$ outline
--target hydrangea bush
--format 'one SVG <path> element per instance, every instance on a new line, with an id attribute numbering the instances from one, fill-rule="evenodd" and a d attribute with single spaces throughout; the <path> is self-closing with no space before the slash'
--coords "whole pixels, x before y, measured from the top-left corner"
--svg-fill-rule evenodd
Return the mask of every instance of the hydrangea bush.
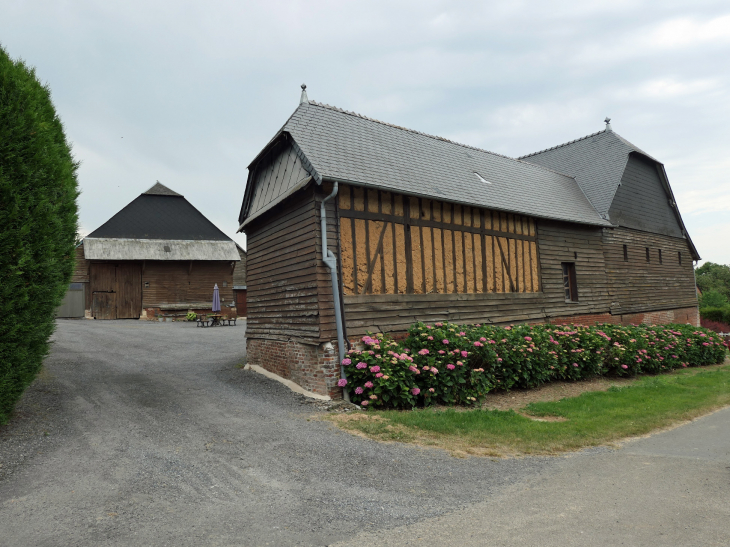
<path id="1" fill-rule="evenodd" d="M 395 341 L 382 334 L 363 336 L 361 349 L 351 349 L 343 362 L 347 377 L 338 384 L 348 389 L 352 401 L 366 408 L 410 408 L 432 404 L 471 405 L 481 402 L 489 391 L 496 389 L 532 388 L 553 380 L 575 381 L 606 374 L 618 376 L 662 373 L 676 368 L 721 363 L 726 356 L 727 346 L 714 332 L 688 325 L 647 326 L 643 325 L 622 326 L 606 324 L 594 326 L 568 325 L 518 325 L 503 327 L 481 324 L 461 326 L 446 321 L 432 324 L 416 323 L 409 330 L 405 341 Z"/>

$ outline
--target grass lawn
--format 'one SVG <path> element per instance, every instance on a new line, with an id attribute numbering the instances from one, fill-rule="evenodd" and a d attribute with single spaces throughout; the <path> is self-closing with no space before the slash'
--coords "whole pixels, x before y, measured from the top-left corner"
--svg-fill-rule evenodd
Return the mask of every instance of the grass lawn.
<path id="1" fill-rule="evenodd" d="M 507 456 L 533 454 L 553 454 L 593 446 L 611 444 L 628 437 L 638 436 L 700 416 L 730 404 L 730 367 L 726 364 L 702 369 L 684 369 L 670 374 L 640 378 L 634 383 L 621 387 L 611 387 L 608 391 L 590 392 L 557 401 L 530 403 L 518 411 L 450 409 L 422 409 L 411 411 L 381 411 L 335 416 L 329 418 L 345 430 L 377 440 L 404 442 L 446 449 L 455 455 Z"/>

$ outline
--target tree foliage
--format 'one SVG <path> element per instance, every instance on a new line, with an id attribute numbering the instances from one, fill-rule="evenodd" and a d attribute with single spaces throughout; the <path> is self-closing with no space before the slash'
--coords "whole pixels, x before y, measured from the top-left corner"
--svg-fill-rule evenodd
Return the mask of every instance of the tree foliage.
<path id="1" fill-rule="evenodd" d="M 703 294 L 710 291 L 714 290 L 720 293 L 724 296 L 725 300 L 730 301 L 730 265 L 723 265 L 710 262 L 707 262 L 695 270 L 697 285 Z"/>
<path id="2" fill-rule="evenodd" d="M 68 287 L 74 264 L 74 245 L 77 228 L 77 169 L 60 120 L 53 106 L 49 88 L 38 81 L 34 70 L 21 61 L 13 61 L 0 46 L 0 423 L 6 423 L 15 404 L 40 369 L 49 347 L 49 338 L 55 328 L 54 313 Z"/>

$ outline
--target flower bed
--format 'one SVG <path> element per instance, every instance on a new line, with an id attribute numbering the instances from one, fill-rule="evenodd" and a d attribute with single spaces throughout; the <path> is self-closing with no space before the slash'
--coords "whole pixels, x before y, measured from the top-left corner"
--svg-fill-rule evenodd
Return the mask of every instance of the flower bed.
<path id="1" fill-rule="evenodd" d="M 364 350 L 351 349 L 343 363 L 348 378 L 338 384 L 348 389 L 352 401 L 366 408 L 411 408 L 435 403 L 449 405 L 473 405 L 480 402 L 489 391 L 495 389 L 532 388 L 553 380 L 575 381 L 599 375 L 623 376 L 660 373 L 683 367 L 722 363 L 728 347 L 714 332 L 688 325 L 638 326 L 597 325 L 592 327 L 571 325 L 517 325 L 505 327 L 486 325 L 461 326 L 445 322 L 431 325 L 417 323 L 411 327 L 405 340 L 397 342 L 381 334 L 363 337 Z"/>

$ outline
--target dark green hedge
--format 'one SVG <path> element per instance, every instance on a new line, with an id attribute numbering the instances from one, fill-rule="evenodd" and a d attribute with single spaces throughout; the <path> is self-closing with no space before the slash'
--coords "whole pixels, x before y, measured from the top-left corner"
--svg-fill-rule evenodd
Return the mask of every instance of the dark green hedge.
<path id="1" fill-rule="evenodd" d="M 48 340 L 54 329 L 54 313 L 63 298 L 72 274 L 77 226 L 77 164 L 73 158 L 60 121 L 52 104 L 50 89 L 38 81 L 34 70 L 21 61 L 14 61 L 0 47 L 0 423 L 5 423 L 17 401 L 39 371 L 49 347 Z"/>
<path id="2" fill-rule="evenodd" d="M 707 319 L 721 323 L 730 324 L 730 305 L 722 307 L 709 307 L 700 309 L 700 314 L 702 318 Z"/>

